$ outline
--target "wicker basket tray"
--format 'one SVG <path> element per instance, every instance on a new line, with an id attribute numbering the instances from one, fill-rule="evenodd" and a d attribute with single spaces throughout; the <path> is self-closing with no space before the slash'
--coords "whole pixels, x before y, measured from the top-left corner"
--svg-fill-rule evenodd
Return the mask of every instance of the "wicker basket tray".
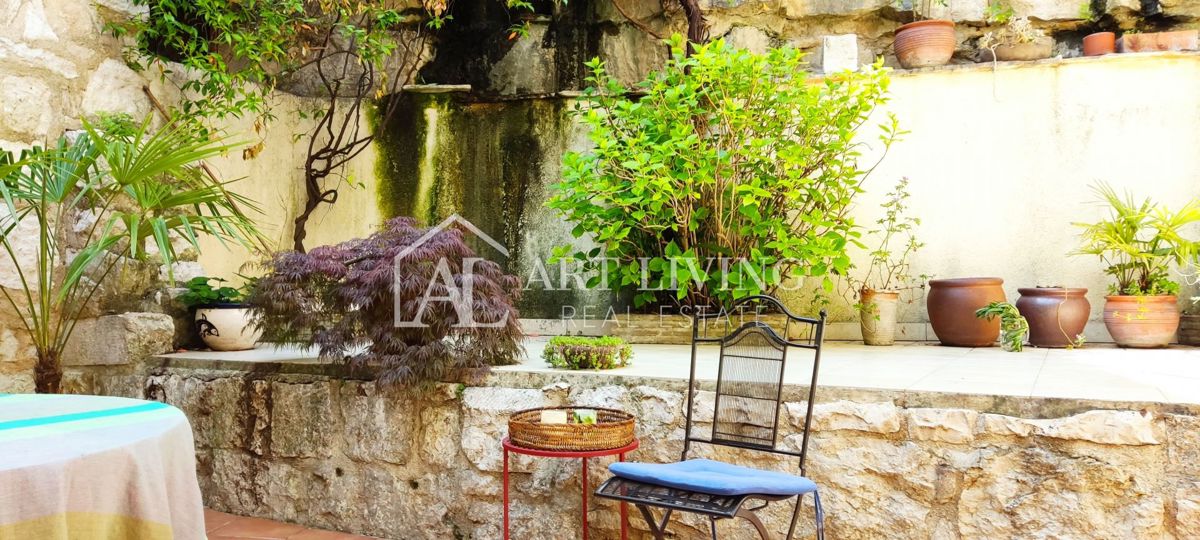
<path id="1" fill-rule="evenodd" d="M 509 418 L 509 438 L 512 443 L 522 447 L 554 451 L 596 451 L 624 447 L 634 441 L 634 418 L 628 413 L 613 409 L 589 407 L 552 407 L 529 409 L 516 412 Z M 564 424 L 542 424 L 541 419 L 541 411 L 546 410 L 567 410 L 569 420 L 574 417 L 572 412 L 576 409 L 596 410 L 597 415 L 597 424 L 583 424 L 571 422 Z"/>

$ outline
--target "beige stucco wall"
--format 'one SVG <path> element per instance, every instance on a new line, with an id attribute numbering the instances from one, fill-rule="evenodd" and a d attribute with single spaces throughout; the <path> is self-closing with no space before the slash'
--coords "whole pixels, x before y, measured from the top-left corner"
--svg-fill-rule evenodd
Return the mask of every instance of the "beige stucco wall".
<path id="1" fill-rule="evenodd" d="M 1092 341 L 1108 339 L 1099 318 L 1108 281 L 1097 258 L 1067 256 L 1077 245 L 1077 231 L 1072 222 L 1095 220 L 1104 214 L 1088 187 L 1101 180 L 1175 207 L 1200 194 L 1200 55 L 1163 53 L 1144 55 L 1120 55 L 1091 59 L 1049 60 L 1034 64 L 980 65 L 921 72 L 896 72 L 892 82 L 892 101 L 885 109 L 895 113 L 909 134 L 890 153 L 865 186 L 868 191 L 858 202 L 857 218 L 870 225 L 879 215 L 878 203 L 899 177 L 910 177 L 912 214 L 922 220 L 918 236 L 927 245 L 913 261 L 914 271 L 939 277 L 996 276 L 1004 278 L 1010 302 L 1017 298 L 1016 288 L 1056 284 L 1089 288 L 1094 320 L 1086 332 Z M 907 306 L 901 320 L 926 321 L 922 300 Z"/>
<path id="2" fill-rule="evenodd" d="M 284 94 L 277 94 L 272 97 L 274 118 L 262 132 L 263 149 L 254 159 L 246 160 L 239 154 L 231 154 L 211 162 L 210 166 L 227 180 L 237 179 L 230 189 L 259 203 L 263 212 L 256 220 L 272 249 L 292 249 L 293 219 L 301 212 L 305 199 L 303 164 L 307 154 L 308 134 L 314 126 L 313 120 L 301 118 L 296 112 L 311 109 L 315 101 Z M 321 206 L 308 222 L 306 248 L 338 242 L 370 233 L 383 221 L 376 201 L 375 178 L 375 151 L 370 147 L 344 170 L 336 204 Z M 202 239 L 199 261 L 207 275 L 239 281 L 237 274 L 255 275 L 262 272 L 244 264 L 262 260 L 261 254 L 236 245 L 227 246 L 212 238 Z M 247 119 L 228 123 L 225 130 L 237 139 L 254 136 L 252 121 Z M 326 184 L 331 187 L 338 183 L 338 179 L 330 178 Z M 364 113 L 360 120 L 365 128 L 369 122 Z"/>

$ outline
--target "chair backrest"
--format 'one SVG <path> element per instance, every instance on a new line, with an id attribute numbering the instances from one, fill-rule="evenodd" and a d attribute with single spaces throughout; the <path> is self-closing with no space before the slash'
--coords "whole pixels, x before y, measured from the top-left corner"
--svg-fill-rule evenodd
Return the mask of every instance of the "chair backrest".
<path id="1" fill-rule="evenodd" d="M 826 316 L 822 310 L 818 319 L 795 316 L 773 297 L 760 295 L 741 299 L 726 310 L 696 313 L 693 319 L 692 353 L 687 402 L 685 441 L 683 459 L 687 458 L 692 443 L 696 442 L 771 452 L 798 457 L 803 475 Z M 812 351 L 812 370 L 810 374 L 806 415 L 798 451 L 780 447 L 779 422 L 783 393 L 785 367 L 798 353 L 788 354 L 796 349 Z M 698 346 L 706 343 L 719 345 L 719 359 L 710 437 L 706 439 L 693 434 L 694 395 L 698 390 L 696 375 Z"/>

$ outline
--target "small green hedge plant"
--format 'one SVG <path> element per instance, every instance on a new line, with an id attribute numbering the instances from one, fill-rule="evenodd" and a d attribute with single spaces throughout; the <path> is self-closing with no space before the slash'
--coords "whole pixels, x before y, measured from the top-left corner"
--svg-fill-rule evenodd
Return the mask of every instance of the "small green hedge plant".
<path id="1" fill-rule="evenodd" d="M 612 369 L 629 365 L 632 354 L 632 349 L 629 344 L 619 337 L 610 336 L 598 337 L 572 336 L 556 336 L 550 340 L 543 352 L 543 359 L 552 367 L 575 370 L 588 369 Z"/>

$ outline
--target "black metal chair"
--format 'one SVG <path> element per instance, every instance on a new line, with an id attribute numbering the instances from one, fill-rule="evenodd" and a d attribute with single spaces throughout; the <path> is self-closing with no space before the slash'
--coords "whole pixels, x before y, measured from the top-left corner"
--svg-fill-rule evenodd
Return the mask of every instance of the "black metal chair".
<path id="1" fill-rule="evenodd" d="M 805 494 L 813 493 L 817 540 L 824 540 L 823 513 L 816 485 L 803 477 L 826 314 L 823 310 L 817 319 L 795 316 L 776 299 L 768 296 L 753 296 L 736 301 L 727 312 L 699 313 L 693 318 L 692 355 L 687 400 L 685 442 L 680 462 L 669 464 L 614 463 L 609 469 L 615 474 L 600 486 L 595 495 L 636 505 L 656 539 L 663 539 L 673 511 L 703 514 L 709 518 L 712 538 L 717 539 L 717 520 L 738 517 L 751 522 L 763 540 L 770 540 L 770 534 L 755 513 L 773 502 L 795 498 L 795 506 L 786 539 L 793 538 Z M 812 350 L 812 369 L 804 426 L 798 451 L 781 447 L 778 428 L 785 365 L 791 349 Z M 706 439 L 693 434 L 693 400 L 697 391 L 696 370 L 697 345 L 704 343 L 720 344 L 720 352 L 711 435 Z M 701 459 L 687 459 L 693 442 L 781 454 L 799 459 L 799 476 L 760 470 Z M 764 308 L 782 315 L 782 334 L 762 319 Z M 725 318 L 721 337 L 707 337 L 714 319 Z M 656 521 L 652 508 L 662 509 L 662 518 Z M 746 307 L 755 307 L 752 317 L 745 314 Z"/>

